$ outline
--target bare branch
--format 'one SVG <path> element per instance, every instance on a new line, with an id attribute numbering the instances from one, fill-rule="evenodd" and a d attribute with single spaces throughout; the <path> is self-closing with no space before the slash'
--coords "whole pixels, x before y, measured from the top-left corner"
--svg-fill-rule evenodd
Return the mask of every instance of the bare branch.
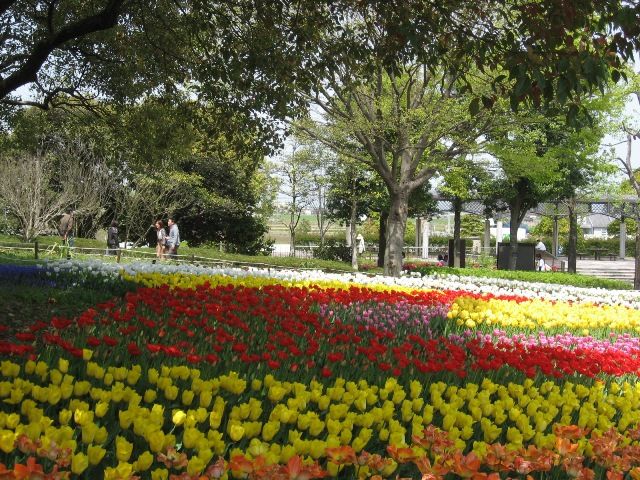
<path id="1" fill-rule="evenodd" d="M 5 178 L 0 184 L 0 201 L 19 222 L 23 238 L 28 241 L 41 234 L 48 232 L 57 216 L 61 215 L 66 208 L 73 207 L 78 215 L 96 215 L 104 205 L 110 188 L 109 173 L 104 160 L 96 156 L 90 147 L 78 140 L 69 142 L 54 141 L 46 153 L 0 158 L 0 164 Z"/>

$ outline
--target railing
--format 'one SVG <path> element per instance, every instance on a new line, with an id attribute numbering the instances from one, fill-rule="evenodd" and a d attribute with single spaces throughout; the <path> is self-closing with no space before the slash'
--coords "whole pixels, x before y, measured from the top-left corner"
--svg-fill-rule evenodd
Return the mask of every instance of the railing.
<path id="1" fill-rule="evenodd" d="M 167 255 L 161 260 L 156 258 L 155 250 L 129 248 L 125 249 L 115 249 L 88 247 L 70 247 L 56 243 L 43 245 L 38 242 L 31 243 L 15 242 L 0 242 L 0 256 L 4 251 L 13 253 L 11 260 L 19 260 L 22 255 L 25 261 L 30 261 L 48 258 L 53 259 L 61 259 L 79 256 L 86 257 L 94 257 L 119 263 L 134 260 L 148 260 L 154 263 L 158 261 L 184 262 L 211 266 L 218 265 L 257 266 L 269 268 L 291 268 L 283 266 L 275 266 L 269 263 L 255 262 L 245 262 L 233 260 L 216 259 L 190 254 Z M 314 258 L 314 250 L 320 247 L 316 245 L 308 245 L 306 246 L 296 246 L 293 252 L 287 250 L 273 251 L 270 256 L 279 257 L 292 257 L 304 259 Z M 405 260 L 418 260 L 423 259 L 422 255 L 423 251 L 422 247 L 409 246 L 403 248 Z M 365 251 L 359 255 L 360 260 L 375 262 L 378 256 L 378 245 L 366 246 Z M 429 247 L 429 259 L 434 260 L 448 253 L 448 248 L 443 246 Z M 470 260 L 479 258 L 483 254 L 471 251 L 470 247 L 466 251 L 466 257 Z M 489 249 L 491 257 L 495 255 L 495 249 Z"/>
<path id="2" fill-rule="evenodd" d="M 165 255 L 164 259 L 158 259 L 154 251 L 135 249 L 115 249 L 88 247 L 68 247 L 64 245 L 56 244 L 41 245 L 37 242 L 27 243 L 0 242 L 0 258 L 3 252 L 11 252 L 13 256 L 4 258 L 13 261 L 26 261 L 31 262 L 35 260 L 72 258 L 80 256 L 85 257 L 95 257 L 120 263 L 135 260 L 148 260 L 152 263 L 160 262 L 177 263 L 187 263 L 204 266 L 235 266 L 243 268 L 256 267 L 271 269 L 288 269 L 293 267 L 259 262 L 245 262 L 236 260 L 216 259 L 190 254 Z M 317 267 L 310 267 L 296 266 L 295 268 L 300 270 L 311 269 L 317 269 Z M 329 269 L 324 268 L 323 270 L 341 272 L 351 270 Z M 22 254 L 24 258 L 15 255 L 16 254 Z M 302 258 L 311 258 L 309 255 Z"/>

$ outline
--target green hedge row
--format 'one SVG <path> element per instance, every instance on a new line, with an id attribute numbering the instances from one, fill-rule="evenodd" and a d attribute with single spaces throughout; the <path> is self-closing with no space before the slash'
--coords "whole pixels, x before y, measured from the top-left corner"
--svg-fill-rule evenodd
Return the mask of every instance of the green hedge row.
<path id="1" fill-rule="evenodd" d="M 541 272 L 497 270 L 485 268 L 471 268 L 457 269 L 446 267 L 419 267 L 415 270 L 418 271 L 423 275 L 437 273 L 449 274 L 463 276 L 470 276 L 505 279 L 526 282 L 536 282 L 554 284 L 570 285 L 580 287 L 614 289 L 620 289 L 627 290 L 632 289 L 632 285 L 626 282 L 583 275 L 558 272 Z"/>

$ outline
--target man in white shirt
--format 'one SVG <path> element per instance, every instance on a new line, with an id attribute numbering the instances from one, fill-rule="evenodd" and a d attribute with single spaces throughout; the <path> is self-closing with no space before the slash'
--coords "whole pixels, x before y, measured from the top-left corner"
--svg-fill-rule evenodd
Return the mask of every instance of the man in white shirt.
<path id="1" fill-rule="evenodd" d="M 171 258 L 175 258 L 177 255 L 178 248 L 180 244 L 180 236 L 178 226 L 175 222 L 173 218 L 169 218 L 168 221 L 169 231 L 169 235 L 167 239 L 168 256 Z"/>
<path id="2" fill-rule="evenodd" d="M 538 239 L 535 248 L 535 250 L 540 251 L 546 251 L 546 247 L 544 243 L 540 240 L 542 239 Z"/>

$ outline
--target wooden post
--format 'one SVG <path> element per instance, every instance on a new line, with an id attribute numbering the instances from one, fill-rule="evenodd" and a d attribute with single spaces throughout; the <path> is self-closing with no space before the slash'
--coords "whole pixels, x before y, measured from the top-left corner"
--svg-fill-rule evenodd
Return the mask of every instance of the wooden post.
<path id="1" fill-rule="evenodd" d="M 117 249 L 117 263 L 120 263 L 121 257 L 121 250 L 119 249 Z"/>
<path id="2" fill-rule="evenodd" d="M 39 256 L 39 245 L 37 239 L 34 243 L 34 251 L 35 259 L 37 260 Z"/>
<path id="3" fill-rule="evenodd" d="M 626 239 L 627 235 L 626 230 L 626 224 L 624 215 L 621 216 L 619 235 L 619 258 L 624 260 L 626 253 Z"/>
<path id="4" fill-rule="evenodd" d="M 191 261 L 192 263 L 195 262 L 195 255 L 193 254 L 191 254 Z"/>

